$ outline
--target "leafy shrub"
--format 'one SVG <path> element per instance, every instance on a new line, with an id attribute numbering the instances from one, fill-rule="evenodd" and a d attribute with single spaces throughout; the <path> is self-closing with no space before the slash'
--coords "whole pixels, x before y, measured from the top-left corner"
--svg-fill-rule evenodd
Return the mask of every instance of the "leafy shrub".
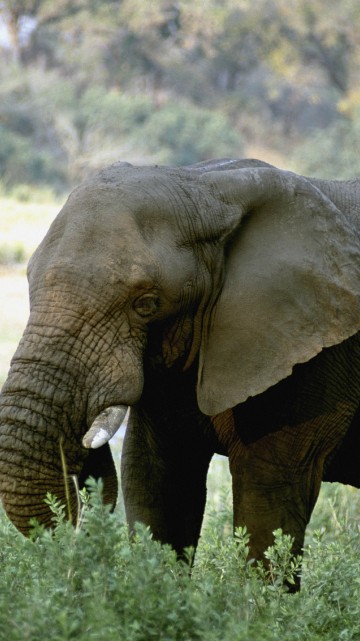
<path id="1" fill-rule="evenodd" d="M 26 259 L 26 252 L 24 247 L 21 243 L 17 243 L 12 245 L 6 244 L 0 245 L 0 265 L 5 265 L 5 266 L 24 263 Z"/>
<path id="2" fill-rule="evenodd" d="M 96 86 L 87 90 L 83 95 L 77 105 L 77 110 L 74 115 L 74 119 L 79 129 L 86 130 L 90 132 L 95 129 L 112 135 L 116 139 L 121 135 L 128 135 L 137 127 L 142 125 L 150 115 L 154 107 L 152 101 L 148 98 L 141 96 L 131 96 L 123 94 L 114 89 L 110 91 L 105 91 L 103 87 Z"/>
<path id="3" fill-rule="evenodd" d="M 220 110 L 211 110 L 183 102 L 168 102 L 160 107 L 154 96 L 125 93 L 115 86 L 109 89 L 95 82 L 78 87 L 67 78 L 58 76 L 55 70 L 50 70 L 45 74 L 35 67 L 19 72 L 14 79 L 9 73 L 0 90 L 0 171 L 4 185 L 8 188 L 18 184 L 29 185 L 48 185 L 58 192 L 65 190 L 81 181 L 89 169 L 97 168 L 121 158 L 140 163 L 159 162 L 180 165 L 220 156 L 241 155 L 243 146 L 240 136 Z"/>
<path id="4" fill-rule="evenodd" d="M 242 156 L 243 144 L 241 139 L 225 116 L 218 112 L 179 103 L 170 103 L 154 112 L 147 120 L 142 129 L 138 132 L 140 140 L 157 159 L 165 164 L 184 165 L 215 157 Z"/>
<path id="5" fill-rule="evenodd" d="M 315 131 L 311 137 L 298 147 L 292 159 L 297 171 L 310 176 L 332 179 L 350 179 L 359 174 L 360 123 L 360 113 L 353 119 L 345 119 L 324 130 Z"/>
<path id="6" fill-rule="evenodd" d="M 11 187 L 20 183 L 25 184 L 63 184 L 64 178 L 64 171 L 58 166 L 56 154 L 53 155 L 49 150 L 34 147 L 35 141 L 27 135 L 13 131 L 5 127 L 0 124 L 0 170 L 2 181 L 6 187 Z"/>
<path id="7" fill-rule="evenodd" d="M 249 537 L 245 530 L 239 529 L 235 538 L 214 529 L 211 516 L 203 533 L 191 579 L 187 565 L 177 562 L 172 550 L 153 541 L 147 528 L 138 526 L 134 540 L 130 542 L 121 510 L 111 514 L 101 501 L 101 485 L 91 483 L 88 497 L 83 494 L 84 508 L 81 521 L 74 530 L 64 519 L 64 508 L 49 496 L 48 501 L 54 514 L 54 529 L 52 533 L 35 526 L 32 542 L 17 533 L 5 518 L 0 519 L 0 554 L 2 569 L 0 577 L 0 637 L 13 641 L 43 639 L 50 641 L 112 641 L 115 637 L 132 641 L 187 641 L 199 639 L 213 641 L 279 641 L 309 641 L 358 640 L 360 633 L 360 585 L 358 569 L 360 539 L 357 526 L 339 524 L 336 540 L 324 540 L 324 535 L 315 532 L 307 547 L 302 592 L 291 596 L 282 585 L 284 577 L 288 579 L 298 571 L 296 561 L 290 555 L 291 539 L 277 530 L 273 546 L 267 552 L 269 568 L 258 567 L 247 560 Z"/>

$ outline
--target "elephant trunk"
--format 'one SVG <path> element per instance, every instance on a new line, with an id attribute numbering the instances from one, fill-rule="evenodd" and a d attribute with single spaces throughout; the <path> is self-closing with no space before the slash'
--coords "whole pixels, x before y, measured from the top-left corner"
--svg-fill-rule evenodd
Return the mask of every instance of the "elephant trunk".
<path id="1" fill-rule="evenodd" d="M 71 296 L 53 291 L 50 297 L 34 302 L 28 324 L 12 362 L 10 373 L 0 396 L 0 496 L 6 511 L 16 526 L 26 534 L 29 529 L 29 519 L 35 517 L 46 525 L 51 524 L 51 513 L 44 500 L 48 491 L 66 504 L 70 520 L 76 520 L 78 500 L 77 485 L 81 488 L 89 476 L 103 479 L 103 500 L 115 506 L 117 494 L 117 477 L 108 442 L 120 425 L 130 404 L 134 404 L 141 395 L 143 383 L 143 374 L 140 350 L 127 345 L 128 351 L 119 349 L 117 343 L 116 325 L 101 316 L 102 327 L 88 327 Z M 53 306 L 58 296 L 66 312 Z M 46 326 L 43 318 L 46 311 Z"/>
<path id="2" fill-rule="evenodd" d="M 87 402 L 81 391 L 83 383 L 81 373 L 74 363 L 65 368 L 30 362 L 24 357 L 24 350 L 19 350 L 13 361 L 10 373 L 0 396 L 0 495 L 4 509 L 15 526 L 26 535 L 29 531 L 31 519 L 35 518 L 46 526 L 51 525 L 52 514 L 45 500 L 48 491 L 55 496 L 66 506 L 68 518 L 75 523 L 77 517 L 79 500 L 78 488 L 83 486 L 88 476 L 104 479 L 104 501 L 114 506 L 117 495 L 117 482 L 116 473 L 109 446 L 100 440 L 98 429 L 102 421 L 95 419 L 95 437 L 98 449 L 86 449 L 81 440 L 88 427 L 86 419 Z M 118 425 L 126 409 L 117 413 Z M 110 422 L 110 432 L 115 430 L 114 421 Z"/>
<path id="3" fill-rule="evenodd" d="M 45 388 L 40 371 L 27 372 L 27 388 L 19 380 L 19 366 L 15 363 L 0 397 L 0 492 L 3 505 L 9 517 L 22 532 L 27 533 L 30 519 L 36 517 L 41 523 L 50 524 L 51 514 L 45 502 L 47 492 L 54 494 L 62 501 L 67 503 L 69 516 L 76 512 L 75 506 L 76 500 L 74 488 L 70 488 L 69 475 L 79 474 L 86 456 L 79 447 L 75 447 L 78 454 L 76 461 L 69 453 L 75 451 L 74 447 L 69 448 L 69 439 L 74 441 L 71 431 L 69 419 L 52 400 L 56 397 L 56 387 L 47 383 L 46 390 L 41 393 L 41 387 Z"/>

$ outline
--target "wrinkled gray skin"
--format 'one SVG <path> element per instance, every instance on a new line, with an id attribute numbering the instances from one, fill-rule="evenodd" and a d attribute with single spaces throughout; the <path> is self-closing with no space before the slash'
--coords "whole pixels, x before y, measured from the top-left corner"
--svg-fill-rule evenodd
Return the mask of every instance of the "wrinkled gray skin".
<path id="1" fill-rule="evenodd" d="M 160 541 L 170 543 L 180 555 L 184 547 L 197 544 L 205 504 L 207 467 L 215 451 L 228 455 L 233 482 L 234 526 L 247 525 L 252 536 L 250 555 L 259 559 L 272 540 L 272 531 L 280 527 L 294 536 L 296 553 L 302 548 L 305 529 L 318 495 L 322 479 L 360 485 L 359 447 L 360 349 L 360 182 L 327 182 L 307 179 L 256 161 L 219 160 L 184 168 L 134 167 L 118 162 L 73 192 L 29 263 L 30 317 L 0 398 L 0 490 L 4 506 L 12 522 L 26 535 L 31 516 L 49 525 L 51 516 L 43 498 L 48 490 L 65 501 L 65 484 L 70 495 L 69 516 L 76 519 L 75 476 L 81 488 L 89 475 L 104 478 L 105 500 L 114 505 L 117 494 L 116 474 L 107 442 L 131 406 L 122 459 L 122 483 L 128 522 L 146 522 Z"/>

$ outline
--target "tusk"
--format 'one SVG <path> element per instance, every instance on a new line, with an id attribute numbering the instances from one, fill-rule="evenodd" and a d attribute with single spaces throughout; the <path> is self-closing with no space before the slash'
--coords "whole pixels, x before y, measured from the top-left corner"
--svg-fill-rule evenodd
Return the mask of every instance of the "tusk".
<path id="1" fill-rule="evenodd" d="M 83 438 L 82 442 L 84 447 L 90 449 L 90 448 L 95 449 L 101 447 L 113 437 L 129 414 L 129 407 L 122 405 L 118 406 L 112 406 L 107 408 L 100 413 L 93 422 L 91 426 Z"/>

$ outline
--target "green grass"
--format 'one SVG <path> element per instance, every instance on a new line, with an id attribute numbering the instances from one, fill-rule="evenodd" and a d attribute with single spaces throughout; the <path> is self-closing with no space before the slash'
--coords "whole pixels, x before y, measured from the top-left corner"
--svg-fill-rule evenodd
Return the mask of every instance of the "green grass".
<path id="1" fill-rule="evenodd" d="M 21 263 L 27 261 L 31 254 L 37 246 L 46 232 L 50 224 L 58 212 L 60 208 L 59 204 L 52 201 L 46 202 L 24 202 L 5 197 L 0 197 L 0 265 L 7 265 L 15 263 Z"/>

